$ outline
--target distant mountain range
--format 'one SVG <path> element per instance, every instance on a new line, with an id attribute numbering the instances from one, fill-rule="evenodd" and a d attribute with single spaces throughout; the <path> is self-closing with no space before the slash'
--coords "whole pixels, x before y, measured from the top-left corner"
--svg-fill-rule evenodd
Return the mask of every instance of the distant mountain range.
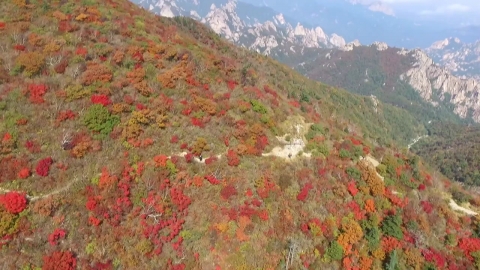
<path id="1" fill-rule="evenodd" d="M 449 38 L 436 42 L 426 49 L 426 51 L 433 60 L 449 69 L 454 74 L 466 78 L 474 78 L 480 81 L 480 40 L 473 43 L 463 43 L 459 38 Z"/>
<path id="2" fill-rule="evenodd" d="M 406 16 L 394 16 L 393 11 L 386 5 L 379 1 L 375 2 L 355 0 L 344 1 L 340 0 L 311 0 L 307 1 L 297 0 L 265 0 L 261 1 L 249 0 L 241 0 L 256 6 L 267 6 L 308 26 L 320 26 L 328 33 L 336 33 L 342 36 L 348 41 L 358 40 L 364 44 L 370 44 L 376 41 L 385 42 L 392 46 L 410 48 L 426 48 L 433 42 L 451 36 L 456 36 L 467 42 L 473 42 L 480 39 L 480 32 L 476 26 L 452 26 L 446 21 L 429 22 Z M 370 3 L 365 5 L 361 3 Z"/>

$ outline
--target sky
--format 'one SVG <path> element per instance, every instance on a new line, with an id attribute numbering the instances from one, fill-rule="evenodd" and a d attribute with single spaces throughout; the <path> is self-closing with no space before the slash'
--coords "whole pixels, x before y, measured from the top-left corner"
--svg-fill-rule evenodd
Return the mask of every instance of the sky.
<path id="1" fill-rule="evenodd" d="M 433 21 L 449 19 L 454 24 L 464 25 L 475 24 L 480 24 L 478 17 L 480 17 L 480 0 L 398 0 L 383 0 L 382 2 L 386 4 L 392 8 L 396 14 L 402 15 L 417 16 L 416 19 L 435 20 Z M 364 0 L 369 1 L 371 0 Z"/>

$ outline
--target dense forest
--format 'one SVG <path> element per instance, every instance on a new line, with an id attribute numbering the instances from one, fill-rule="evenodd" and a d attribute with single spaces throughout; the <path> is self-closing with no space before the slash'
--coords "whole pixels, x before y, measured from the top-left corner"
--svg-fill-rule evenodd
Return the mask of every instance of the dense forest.
<path id="1" fill-rule="evenodd" d="M 125 0 L 29 0 L 7 0 L 0 7 L 0 268 L 53 270 L 90 269 L 470 269 L 480 266 L 480 221 L 475 212 L 480 210 L 480 201 L 476 195 L 438 173 L 420 158 L 402 147 L 413 136 L 427 130 L 404 109 L 386 104 L 308 79 L 273 60 L 230 44 L 199 23 L 187 18 L 168 19 L 153 15 Z"/>
<path id="2" fill-rule="evenodd" d="M 433 122 L 428 130 L 429 137 L 421 140 L 411 149 L 426 160 L 435 165 L 443 174 L 451 179 L 470 185 L 480 186 L 480 127 L 476 126 L 468 126 L 451 123 Z"/>

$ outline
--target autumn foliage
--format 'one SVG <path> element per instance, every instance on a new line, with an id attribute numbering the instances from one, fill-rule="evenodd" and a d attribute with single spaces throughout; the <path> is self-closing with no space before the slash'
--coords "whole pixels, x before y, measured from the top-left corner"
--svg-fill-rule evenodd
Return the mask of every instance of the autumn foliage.
<path id="1" fill-rule="evenodd" d="M 105 83 L 111 81 L 113 77 L 113 75 L 109 68 L 99 63 L 93 62 L 89 62 L 88 64 L 87 62 L 87 67 L 86 71 L 82 74 L 82 76 L 81 80 L 84 85 L 90 85 L 96 82 L 103 82 Z"/>
<path id="2" fill-rule="evenodd" d="M 127 0 L 41 1 L 12 0 L 2 2 L 0 10 L 0 180 L 0 236 L 1 264 L 6 269 L 313 269 L 370 269 L 393 268 L 394 263 L 402 269 L 475 269 L 480 260 L 479 219 L 452 210 L 442 193 L 454 193 L 454 200 L 463 199 L 472 210 L 478 212 L 478 196 L 463 187 L 452 184 L 441 174 L 433 172 L 411 153 L 383 135 L 392 127 L 387 125 L 388 106 L 381 104 L 382 114 L 372 114 L 370 99 L 353 96 L 342 90 L 310 81 L 260 54 L 237 48 L 199 23 L 186 17 L 167 18 L 154 16 Z M 282 148 L 288 156 L 277 155 Z"/>

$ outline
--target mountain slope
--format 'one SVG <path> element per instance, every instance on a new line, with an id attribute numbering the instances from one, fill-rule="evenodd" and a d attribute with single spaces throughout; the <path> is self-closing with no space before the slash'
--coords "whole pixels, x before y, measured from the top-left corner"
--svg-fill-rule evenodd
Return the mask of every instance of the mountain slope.
<path id="1" fill-rule="evenodd" d="M 427 168 L 416 156 L 373 141 L 377 136 L 389 143 L 394 136 L 407 139 L 416 123 L 410 123 L 401 129 L 402 121 L 413 121 L 403 110 L 306 79 L 285 66 L 263 56 L 234 46 L 200 24 L 188 18 L 159 18 L 125 0 L 40 2 L 5 1 L 0 8 L 1 79 L 0 92 L 0 163 L 0 256 L 3 269 L 276 269 L 380 268 L 386 264 L 398 264 L 401 268 L 442 267 L 473 268 L 480 245 L 477 236 L 478 220 L 449 207 L 450 182 Z M 478 211 L 478 201 L 472 200 L 471 211 Z"/>

